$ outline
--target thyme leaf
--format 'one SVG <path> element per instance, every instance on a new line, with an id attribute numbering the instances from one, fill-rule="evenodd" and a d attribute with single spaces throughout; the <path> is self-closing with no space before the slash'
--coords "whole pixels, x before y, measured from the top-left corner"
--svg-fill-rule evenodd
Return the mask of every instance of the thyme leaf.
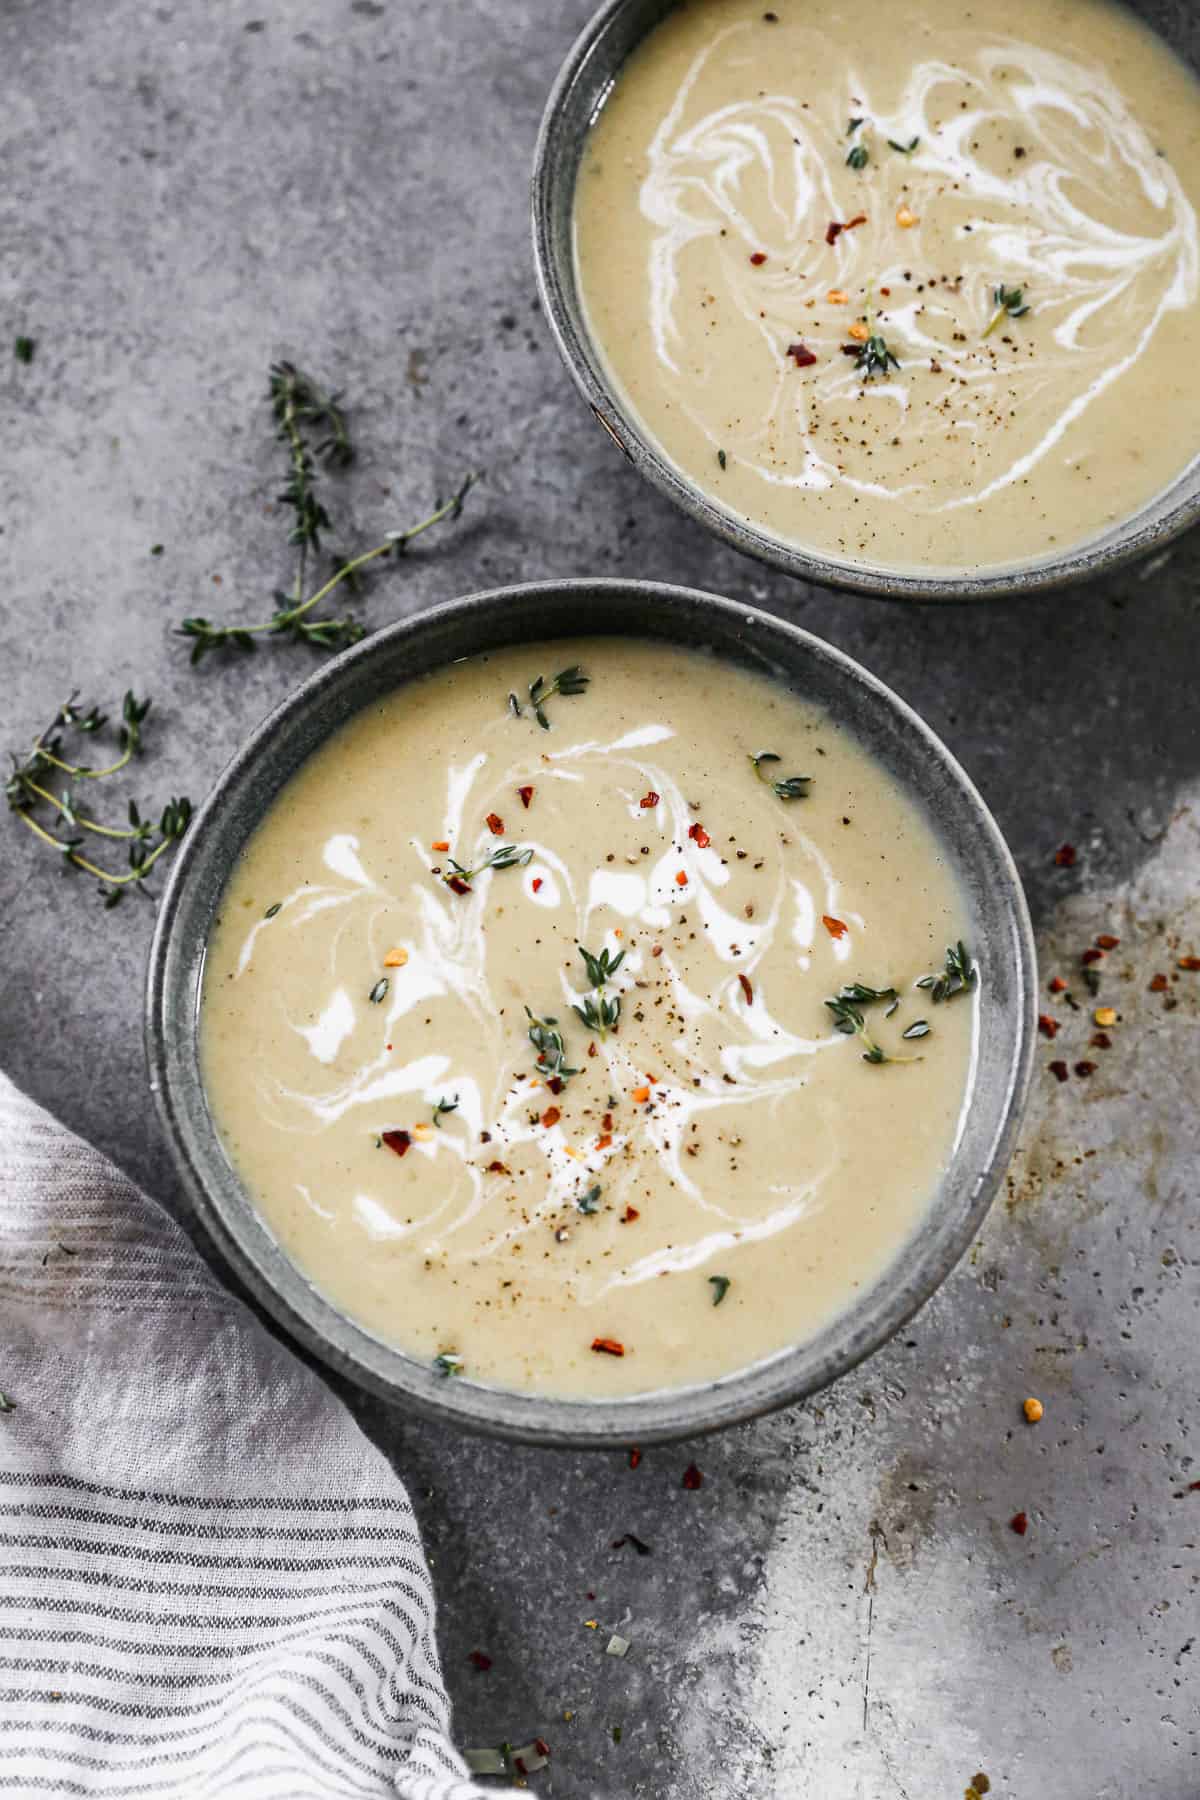
<path id="1" fill-rule="evenodd" d="M 603 1038 L 619 1024 L 622 1003 L 619 995 L 608 997 L 602 992 L 608 980 L 616 973 L 626 954 L 623 950 L 613 958 L 606 946 L 597 957 L 578 945 L 594 993 L 586 996 L 581 1006 L 574 1003 L 573 1009 L 585 1027 Z"/>
<path id="2" fill-rule="evenodd" d="M 962 940 L 947 949 L 944 969 L 939 975 L 929 974 L 917 981 L 916 987 L 930 991 L 930 998 L 935 1003 L 940 1003 L 974 987 L 978 977 L 978 972 L 970 957 Z"/>
<path id="3" fill-rule="evenodd" d="M 452 1101 L 448 1101 L 443 1097 L 438 1100 L 433 1110 L 432 1121 L 433 1125 L 440 1129 L 442 1117 L 449 1115 L 456 1111 L 459 1105 L 459 1099 L 457 1094 Z"/>
<path id="4" fill-rule="evenodd" d="M 863 1046 L 863 1060 L 875 1065 L 893 1062 L 912 1062 L 920 1058 L 887 1055 L 871 1035 L 866 1024 L 863 1008 L 876 1003 L 893 1001 L 898 997 L 895 987 L 876 989 L 859 981 L 843 985 L 837 995 L 826 999 L 825 1005 L 832 1012 L 834 1029 L 849 1036 L 857 1035 Z"/>
<path id="5" fill-rule="evenodd" d="M 770 784 L 776 796 L 785 801 L 806 798 L 813 777 L 798 775 L 777 780 L 772 768 L 768 766 L 765 771 L 763 765 L 777 765 L 782 760 L 776 753 L 762 752 L 748 756 L 759 779 Z"/>
<path id="6" fill-rule="evenodd" d="M 1006 316 L 1017 319 L 1026 315 L 1031 310 L 1024 297 L 1024 289 L 1020 287 L 1008 288 L 1002 283 L 993 290 L 993 299 L 995 310 L 990 321 L 983 334 L 986 340 Z"/>
<path id="7" fill-rule="evenodd" d="M 596 1213 L 600 1207 L 602 1192 L 602 1187 L 598 1184 L 593 1186 L 576 1201 L 578 1212 L 589 1216 Z"/>
<path id="8" fill-rule="evenodd" d="M 732 1279 L 721 1275 L 714 1275 L 706 1278 L 713 1289 L 712 1304 L 715 1307 L 720 1305 L 724 1299 L 732 1283 Z"/>
<path id="9" fill-rule="evenodd" d="M 461 1374 L 464 1367 L 464 1359 L 455 1352 L 438 1353 L 433 1360 L 433 1366 L 439 1375 L 447 1378 Z"/>
<path id="10" fill-rule="evenodd" d="M 556 694 L 571 696 L 583 693 L 588 686 L 590 678 L 579 665 L 573 665 L 561 671 L 548 684 L 540 673 L 528 686 L 529 702 L 537 722 L 542 729 L 550 730 L 549 721 L 544 710 L 545 702 Z"/>

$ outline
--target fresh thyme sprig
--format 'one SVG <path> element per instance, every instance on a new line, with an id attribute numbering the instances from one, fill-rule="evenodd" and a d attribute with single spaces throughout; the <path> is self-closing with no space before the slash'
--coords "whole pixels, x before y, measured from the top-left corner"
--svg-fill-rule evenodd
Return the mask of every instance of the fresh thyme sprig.
<path id="1" fill-rule="evenodd" d="M 995 310 L 983 334 L 986 340 L 1006 316 L 1018 320 L 1029 312 L 1030 308 L 1024 297 L 1024 289 L 1020 287 L 1009 288 L 1000 283 L 993 291 Z"/>
<path id="2" fill-rule="evenodd" d="M 573 1009 L 587 1029 L 596 1032 L 603 1040 L 609 1032 L 618 1028 L 621 1010 L 621 997 L 617 995 L 607 997 L 602 990 L 621 965 L 626 953 L 624 949 L 612 959 L 606 946 L 596 957 L 579 944 L 579 949 L 593 993 L 586 996 L 582 1005 L 573 1005 Z"/>
<path id="3" fill-rule="evenodd" d="M 881 1048 L 868 1031 L 862 1007 L 881 1002 L 895 1002 L 898 996 L 894 986 L 879 990 L 859 982 L 843 985 L 836 996 L 826 999 L 825 1005 L 832 1012 L 834 1028 L 845 1035 L 857 1035 L 863 1046 L 863 1060 L 872 1064 L 882 1064 L 892 1062 L 911 1062 L 921 1059 L 914 1057 L 889 1055 Z"/>
<path id="4" fill-rule="evenodd" d="M 169 799 L 156 820 L 143 817 L 135 800 L 127 803 L 128 826 L 109 825 L 79 810 L 69 785 L 54 791 L 50 786 L 58 771 L 78 780 L 104 780 L 119 774 L 142 750 L 144 722 L 150 710 L 151 700 L 139 701 L 131 691 L 124 696 L 116 759 L 100 768 L 70 760 L 64 755 L 63 732 L 69 730 L 92 736 L 102 730 L 109 720 L 95 705 L 82 709 L 74 693 L 57 711 L 51 725 L 38 736 L 23 762 L 14 757 L 12 772 L 5 785 L 5 797 L 9 807 L 39 840 L 62 856 L 66 865 L 96 877 L 107 909 L 118 905 L 127 886 L 143 884 L 155 863 L 185 834 L 191 819 L 191 802 L 185 797 Z M 82 852 L 87 834 L 128 845 L 128 869 L 119 872 L 100 866 Z M 71 834 L 61 838 L 36 815 L 38 807 L 49 807 Z"/>
<path id="5" fill-rule="evenodd" d="M 434 1108 L 432 1118 L 433 1125 L 440 1129 L 442 1118 L 456 1111 L 459 1105 L 459 1100 L 457 1094 L 452 1101 L 448 1101 L 443 1097 L 439 1099 Z"/>
<path id="6" fill-rule="evenodd" d="M 971 960 L 963 941 L 959 940 L 957 944 L 947 948 L 944 971 L 939 975 L 929 974 L 917 981 L 916 987 L 930 991 L 930 998 L 935 1004 L 945 1001 L 957 994 L 971 989 L 977 982 L 978 970 Z"/>
<path id="7" fill-rule="evenodd" d="M 782 800 L 788 801 L 807 797 L 812 777 L 799 775 L 777 779 L 769 768 L 765 774 L 762 765 L 773 765 L 781 762 L 780 756 L 769 751 L 748 755 L 758 779 L 770 784 L 775 794 Z"/>
<path id="8" fill-rule="evenodd" d="M 550 1078 L 558 1078 L 564 1081 L 580 1073 L 579 1069 L 567 1065 L 564 1040 L 558 1026 L 558 1019 L 553 1016 L 537 1017 L 526 1004 L 525 1011 L 530 1022 L 528 1036 L 537 1053 L 537 1064 L 540 1072 Z"/>
<path id="9" fill-rule="evenodd" d="M 343 583 L 356 587 L 360 570 L 383 556 L 400 557 L 414 538 L 446 519 L 456 519 L 478 474 L 469 472 L 448 500 L 438 499 L 429 515 L 413 526 L 384 533 L 383 542 L 351 558 L 338 558 L 331 576 L 304 598 L 309 558 L 321 551 L 321 534 L 332 529 L 329 514 L 317 494 L 318 462 L 335 469 L 346 468 L 356 456 L 337 394 L 327 394 L 314 379 L 286 361 L 272 365 L 268 393 L 280 436 L 288 451 L 288 480 L 278 499 L 295 513 L 287 540 L 298 552 L 291 592 L 275 591 L 276 609 L 269 619 L 223 624 L 195 614 L 182 620 L 175 633 L 189 641 L 193 666 L 212 651 L 232 649 L 252 653 L 260 636 L 306 643 L 318 650 L 335 650 L 364 636 L 364 627 L 351 616 L 313 616 L 314 609 Z"/>
<path id="10" fill-rule="evenodd" d="M 513 845 L 505 845 L 493 850 L 477 867 L 466 869 L 453 858 L 448 858 L 451 872 L 442 874 L 441 880 L 458 893 L 469 891 L 474 878 L 486 869 L 502 870 L 518 866 L 525 866 L 532 860 L 533 850 L 530 846 L 523 849 Z"/>
<path id="11" fill-rule="evenodd" d="M 586 691 L 590 678 L 579 665 L 573 665 L 561 671 L 548 684 L 540 673 L 528 686 L 528 701 L 538 725 L 546 731 L 551 728 L 544 710 L 544 703 L 557 693 L 566 696 L 576 695 Z M 510 709 L 515 717 L 523 716 L 522 706 L 516 694 L 510 692 L 508 699 Z"/>

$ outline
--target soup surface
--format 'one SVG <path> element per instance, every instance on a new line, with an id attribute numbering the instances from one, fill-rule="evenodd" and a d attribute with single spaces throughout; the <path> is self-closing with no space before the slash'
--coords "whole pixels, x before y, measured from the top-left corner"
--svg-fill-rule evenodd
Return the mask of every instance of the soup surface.
<path id="1" fill-rule="evenodd" d="M 915 985 L 963 934 L 964 904 L 930 827 L 842 727 L 769 680 L 695 652 L 614 637 L 476 657 L 409 685 L 348 723 L 289 783 L 247 847 L 226 891 L 207 957 L 201 1013 L 206 1088 L 229 1155 L 270 1227 L 317 1287 L 379 1336 L 464 1377 L 564 1395 L 603 1396 L 691 1383 L 737 1369 L 805 1338 L 878 1277 L 919 1222 L 953 1145 L 967 1090 L 976 1006 L 973 988 L 940 1002 Z M 826 1000 L 852 981 L 899 992 L 856 1009 L 867 1034 L 840 1032 Z M 526 697 L 535 659 L 547 677 L 580 664 L 588 681 L 544 701 L 542 730 Z M 865 1062 L 871 1047 L 916 1061 Z"/>
<path id="2" fill-rule="evenodd" d="M 668 457 L 722 506 L 775 536 L 851 561 L 896 569 L 961 570 L 1002 565 L 1078 544 L 1126 518 L 1170 484 L 1200 449 L 1200 328 L 1196 205 L 1200 202 L 1200 83 L 1131 13 L 1107 0 L 1009 0 L 1001 9 L 945 0 L 891 0 L 868 11 L 840 0 L 786 0 L 770 12 L 750 0 L 697 0 L 669 15 L 627 62 L 585 146 L 575 197 L 577 271 L 589 327 L 617 389 Z"/>

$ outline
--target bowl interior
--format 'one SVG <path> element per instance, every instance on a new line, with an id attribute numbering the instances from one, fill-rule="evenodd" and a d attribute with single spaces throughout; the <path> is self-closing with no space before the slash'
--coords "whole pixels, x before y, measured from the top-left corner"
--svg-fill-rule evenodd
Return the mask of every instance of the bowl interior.
<path id="1" fill-rule="evenodd" d="M 201 1218 L 251 1291 L 290 1331 L 335 1368 L 426 1413 L 523 1440 L 594 1446 L 652 1441 L 729 1424 L 821 1388 L 881 1343 L 929 1296 L 970 1241 L 1003 1172 L 1028 1081 L 1033 1046 L 1035 961 L 1025 902 L 1007 848 L 979 796 L 944 747 L 906 705 L 858 665 L 795 627 L 745 606 L 683 589 L 614 580 L 536 584 L 468 597 L 392 627 L 324 667 L 269 717 L 224 773 L 181 847 L 160 912 L 148 979 L 147 1042 L 152 1084 L 176 1159 Z M 426 1364 L 380 1341 L 325 1300 L 284 1253 L 248 1200 L 228 1161 L 206 1104 L 199 1063 L 198 1012 L 206 942 L 233 863 L 276 795 L 305 759 L 356 711 L 409 680 L 463 656 L 523 642 L 598 634 L 634 635 L 700 647 L 777 678 L 848 725 L 929 818 L 962 885 L 968 913 L 968 938 L 981 975 L 977 1053 L 962 1134 L 950 1169 L 920 1227 L 879 1281 L 848 1311 L 800 1346 L 711 1384 L 601 1402 L 546 1398 L 440 1377 Z"/>
<path id="2" fill-rule="evenodd" d="M 598 420 L 637 469 L 677 505 L 720 538 L 788 574 L 883 598 L 916 601 L 991 598 L 1038 593 L 1095 577 L 1108 568 L 1155 553 L 1200 517 L 1200 453 L 1166 488 L 1137 513 L 1075 548 L 979 573 L 891 571 L 823 555 L 775 537 L 718 504 L 664 455 L 614 389 L 586 322 L 577 281 L 573 245 L 573 219 L 576 176 L 588 131 L 604 104 L 628 56 L 677 4 L 677 0 L 606 0 L 571 49 L 548 101 L 535 154 L 531 192 L 534 253 L 541 299 L 562 357 Z M 1200 10 L 1175 0 L 1142 0 L 1130 8 L 1194 69 L 1200 68 Z"/>

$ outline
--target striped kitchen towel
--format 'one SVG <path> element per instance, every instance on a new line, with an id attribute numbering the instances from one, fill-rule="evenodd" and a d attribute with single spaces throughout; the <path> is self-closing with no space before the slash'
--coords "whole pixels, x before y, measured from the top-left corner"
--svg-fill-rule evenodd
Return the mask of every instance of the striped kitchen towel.
<path id="1" fill-rule="evenodd" d="M 378 1795 L 407 1800 L 485 1800 L 449 1739 L 449 1709 L 436 1651 L 431 1583 L 408 1495 L 338 1401 L 214 1280 L 181 1232 L 150 1200 L 0 1078 L 0 1793 L 248 1800 L 327 1800 Z"/>

